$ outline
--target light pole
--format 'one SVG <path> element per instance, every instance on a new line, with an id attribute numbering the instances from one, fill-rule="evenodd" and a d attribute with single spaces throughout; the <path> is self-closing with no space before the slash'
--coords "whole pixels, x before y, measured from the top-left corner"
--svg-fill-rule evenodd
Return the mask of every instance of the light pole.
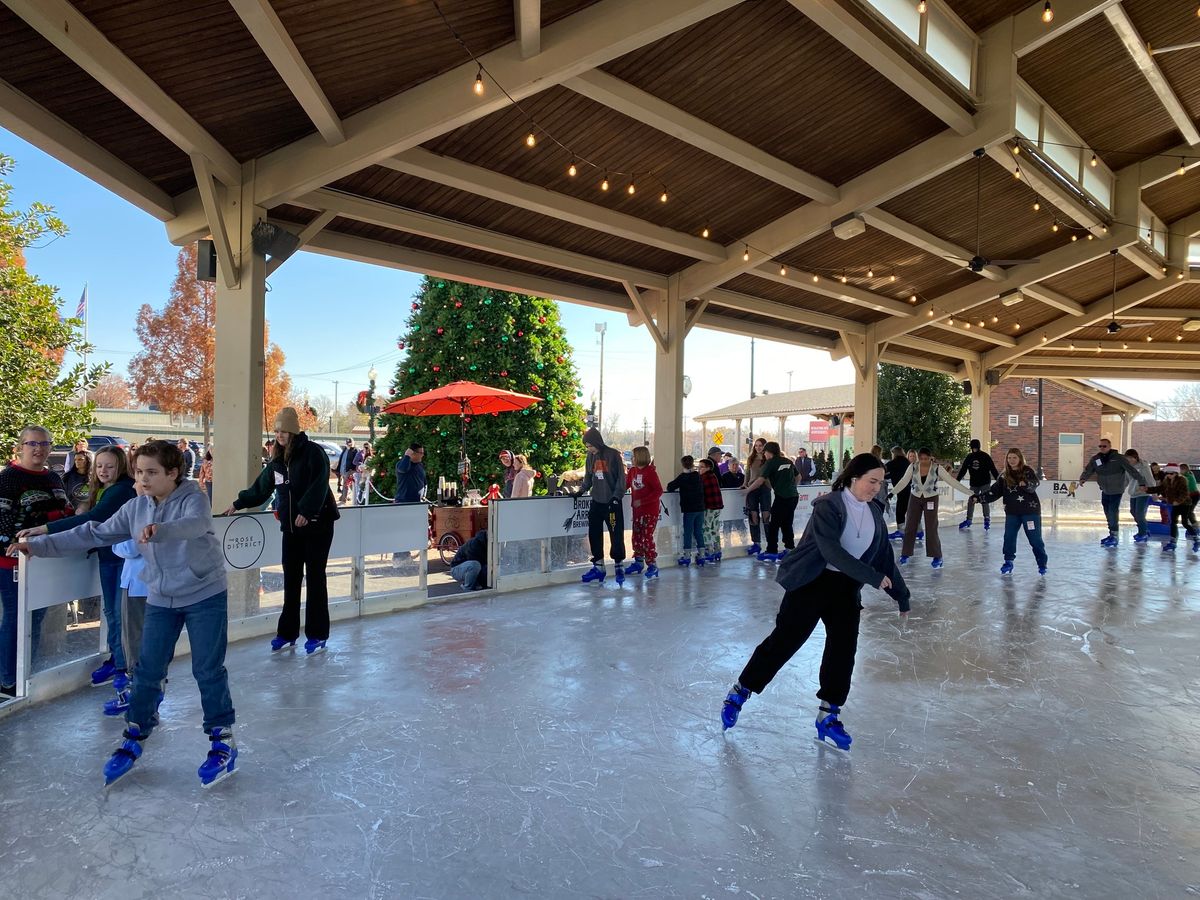
<path id="1" fill-rule="evenodd" d="M 373 445 L 375 441 L 375 417 L 377 410 L 375 403 L 375 393 L 377 372 L 373 365 L 368 372 L 369 381 L 367 410 L 368 414 L 369 439 Z"/>
<path id="2" fill-rule="evenodd" d="M 606 323 L 595 323 L 595 330 L 600 336 L 600 365 L 599 388 L 599 398 L 597 420 L 597 428 L 603 428 L 603 412 L 604 374 L 604 354 L 606 327 Z"/>

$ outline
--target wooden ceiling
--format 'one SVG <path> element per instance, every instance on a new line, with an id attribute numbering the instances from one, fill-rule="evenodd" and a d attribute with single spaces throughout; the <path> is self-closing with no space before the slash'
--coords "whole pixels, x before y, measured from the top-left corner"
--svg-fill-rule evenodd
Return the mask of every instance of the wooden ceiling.
<path id="1" fill-rule="evenodd" d="M 988 157 L 976 163 L 971 129 L 988 121 L 986 84 L 972 96 L 858 0 L 815 5 L 779 0 L 634 3 L 629 0 L 542 0 L 540 46 L 524 55 L 512 0 L 439 0 L 389 0 L 270 0 L 270 6 L 347 139 L 324 146 L 297 84 L 279 73 L 262 40 L 226 0 L 42 0 L 68 19 L 73 8 L 100 33 L 100 63 L 120 69 L 119 55 L 164 95 L 146 106 L 136 90 L 110 90 L 94 59 L 64 54 L 62 26 L 37 22 L 25 0 L 0 0 L 0 122 L 21 133 L 23 108 L 6 109 L 12 88 L 54 117 L 43 147 L 56 154 L 77 138 L 111 180 L 164 193 L 183 220 L 198 204 L 190 147 L 171 129 L 191 123 L 250 173 L 309 150 L 348 161 L 318 184 L 342 200 L 372 202 L 371 215 L 340 211 L 326 228 L 339 247 L 360 246 L 359 258 L 390 264 L 424 254 L 467 280 L 482 266 L 534 283 L 576 287 L 594 302 L 629 308 L 621 271 L 701 283 L 758 300 L 764 313 L 731 308 L 712 295 L 709 311 L 754 333 L 777 331 L 805 339 L 838 340 L 838 319 L 852 329 L 903 322 L 919 348 L 890 345 L 942 367 L 1054 327 L 1070 314 L 1032 298 L 1007 307 L 997 297 L 1028 276 L 1076 303 L 1091 304 L 1112 292 L 1112 262 L 1099 242 L 1091 258 L 1051 224 L 1071 219 L 1069 188 L 1056 206 Z M 1018 73 L 1115 171 L 1178 149 L 1183 134 L 1102 13 L 1072 21 L 1018 61 Z M 566 59 L 515 91 L 518 102 L 505 104 L 489 69 L 487 101 L 452 114 L 381 153 L 360 148 L 384 110 L 397 128 L 432 113 L 426 90 L 462 77 L 461 90 L 437 95 L 455 110 L 471 99 L 472 52 L 505 73 L 553 57 L 566 40 L 589 41 L 592 75 Z M 1138 33 L 1155 49 L 1200 40 L 1194 0 L 1122 0 Z M 1164 222 L 1176 223 L 1200 211 L 1200 165 L 1183 176 L 1147 181 L 1141 198 Z M 1037 29 L 1041 3 L 1027 0 L 945 0 L 977 34 L 1015 15 L 1013 33 Z M 1200 49 L 1154 56 L 1188 117 L 1200 118 Z M 314 220 L 321 196 L 309 186 L 264 203 L 272 218 L 300 227 Z M 903 239 L 873 227 L 845 241 L 833 235 L 829 223 L 876 206 L 909 230 Z M 977 250 L 987 259 L 1070 259 L 1068 264 L 1024 267 L 990 282 L 953 259 Z M 847 278 L 845 299 L 769 277 L 779 265 L 816 274 L 832 288 Z M 586 92 L 595 79 L 671 112 L 659 117 Z M 1145 302 L 1147 308 L 1187 310 L 1200 301 L 1187 281 Z M 1117 290 L 1141 290 L 1152 277 L 1123 257 L 1117 258 Z M 1156 345 L 1193 343 L 1194 332 L 1175 342 L 1176 321 L 1148 330 Z M 414 154 L 443 173 L 401 171 Z M 939 301 L 964 302 L 950 327 Z M 996 147 L 1010 136 L 997 130 L 978 141 Z M 904 314 L 914 293 L 922 312 L 910 322 Z M 673 3 L 667 25 L 653 18 Z M 1055 30 L 1077 11 L 1063 8 Z M 1121 228 L 1126 209 L 1106 223 Z M 743 252 L 756 260 L 738 269 Z"/>

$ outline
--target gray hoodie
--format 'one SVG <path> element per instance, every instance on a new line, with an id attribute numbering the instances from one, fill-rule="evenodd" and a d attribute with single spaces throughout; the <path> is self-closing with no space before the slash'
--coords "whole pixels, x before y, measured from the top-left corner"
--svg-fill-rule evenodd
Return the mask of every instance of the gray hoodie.
<path id="1" fill-rule="evenodd" d="M 138 538 L 147 525 L 156 524 L 155 534 L 149 543 L 139 545 L 145 563 L 141 578 L 149 589 L 148 604 L 172 608 L 187 607 L 227 590 L 224 554 L 213 529 L 211 510 L 205 491 L 194 480 L 184 480 L 167 498 L 157 503 L 149 496 L 139 496 L 125 504 L 105 522 L 88 522 L 68 531 L 29 539 L 30 553 L 36 557 L 61 557 Z"/>
<path id="2" fill-rule="evenodd" d="M 585 476 L 579 490 L 581 494 L 590 491 L 592 502 L 598 504 L 611 504 L 614 500 L 619 502 L 626 490 L 626 483 L 624 461 L 620 451 L 604 444 L 603 437 L 597 429 L 591 428 L 584 433 L 584 442 L 600 448 L 598 453 L 588 453 L 585 462 Z"/>

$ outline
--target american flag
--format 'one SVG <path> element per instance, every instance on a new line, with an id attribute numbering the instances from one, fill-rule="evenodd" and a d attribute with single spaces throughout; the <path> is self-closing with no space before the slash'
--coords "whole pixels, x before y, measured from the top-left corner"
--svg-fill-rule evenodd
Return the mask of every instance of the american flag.
<path id="1" fill-rule="evenodd" d="M 88 295 L 86 283 L 76 309 L 75 318 L 83 319 L 86 315 Z"/>

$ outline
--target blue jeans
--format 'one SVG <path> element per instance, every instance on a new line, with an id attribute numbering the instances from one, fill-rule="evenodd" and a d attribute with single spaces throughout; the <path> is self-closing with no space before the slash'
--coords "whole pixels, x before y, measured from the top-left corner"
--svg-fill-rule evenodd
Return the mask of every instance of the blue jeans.
<path id="1" fill-rule="evenodd" d="M 18 584 L 16 580 L 17 568 L 12 569 L 0 569 L 0 601 L 2 601 L 3 617 L 0 621 L 0 685 L 13 686 L 16 682 Z M 42 624 L 46 610 L 40 609 L 32 612 L 32 656 L 36 657 L 39 644 Z"/>
<path id="2" fill-rule="evenodd" d="M 1131 515 L 1137 524 L 1137 535 L 1140 536 L 1148 534 L 1147 520 L 1147 513 L 1150 499 L 1150 495 L 1130 496 L 1129 510 Z"/>
<path id="3" fill-rule="evenodd" d="M 467 560 L 452 567 L 451 572 L 452 577 L 461 584 L 464 590 L 471 590 L 481 586 L 479 577 L 482 570 L 482 564 L 474 560 Z"/>
<path id="4" fill-rule="evenodd" d="M 139 725 L 143 734 L 149 734 L 158 721 L 157 710 L 160 692 L 181 631 L 186 624 L 191 648 L 192 672 L 200 691 L 205 730 L 234 724 L 235 716 L 224 663 L 227 643 L 227 593 L 223 591 L 198 603 L 178 608 L 147 605 L 141 646 L 126 722 Z"/>
<path id="5" fill-rule="evenodd" d="M 1028 515 L 1006 515 L 1004 536 L 1002 548 L 1003 556 L 1006 561 L 1011 561 L 1015 558 L 1017 532 L 1023 532 L 1028 540 L 1036 560 L 1039 566 L 1046 566 L 1048 557 L 1046 553 L 1042 533 L 1040 513 Z"/>
<path id="6" fill-rule="evenodd" d="M 685 552 L 692 548 L 694 539 L 696 550 L 704 550 L 703 529 L 704 510 L 696 512 L 682 512 L 683 528 L 683 548 Z"/>
<path id="7" fill-rule="evenodd" d="M 1123 494 L 1114 494 L 1102 493 L 1101 499 L 1110 534 L 1115 535 L 1119 532 L 1119 511 Z"/>
<path id="8" fill-rule="evenodd" d="M 119 670 L 126 670 L 127 666 L 122 642 L 120 577 L 124 561 L 119 558 L 114 562 L 99 560 L 99 574 L 102 597 L 102 607 L 107 629 L 107 639 L 115 667 Z"/>

